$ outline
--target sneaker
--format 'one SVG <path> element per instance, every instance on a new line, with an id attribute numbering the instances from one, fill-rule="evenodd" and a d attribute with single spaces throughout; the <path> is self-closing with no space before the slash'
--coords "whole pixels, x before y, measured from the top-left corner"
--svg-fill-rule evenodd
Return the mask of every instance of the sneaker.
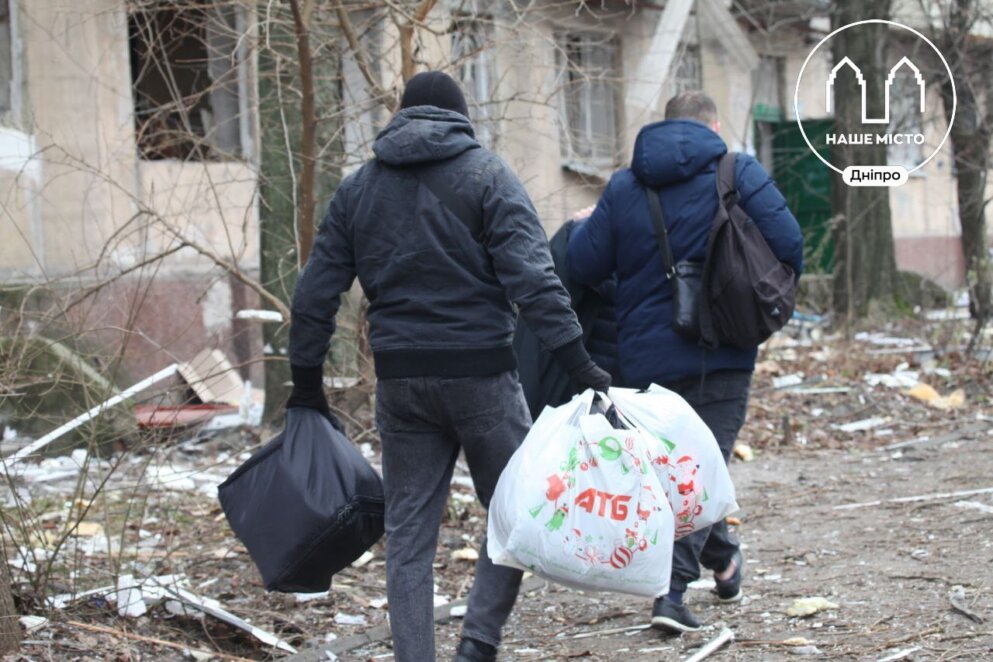
<path id="1" fill-rule="evenodd" d="M 742 592 L 741 587 L 743 576 L 743 570 L 744 564 L 742 555 L 740 551 L 736 551 L 731 560 L 736 566 L 735 572 L 728 580 L 720 580 L 715 577 L 715 591 L 720 602 L 730 603 L 742 600 Z"/>
<path id="2" fill-rule="evenodd" d="M 685 605 L 675 603 L 663 597 L 656 599 L 653 607 L 651 624 L 653 628 L 674 634 L 698 631 L 701 627 L 700 623 Z"/>
<path id="3" fill-rule="evenodd" d="M 496 648 L 491 645 L 469 638 L 463 638 L 460 642 L 453 662 L 496 662 L 497 658 L 496 653 Z"/>

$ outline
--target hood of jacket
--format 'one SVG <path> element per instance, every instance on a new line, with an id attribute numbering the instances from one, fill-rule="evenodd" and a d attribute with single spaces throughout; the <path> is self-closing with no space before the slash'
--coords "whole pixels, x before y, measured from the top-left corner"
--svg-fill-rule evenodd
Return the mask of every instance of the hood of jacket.
<path id="1" fill-rule="evenodd" d="M 373 151 L 377 159 L 389 165 L 398 166 L 449 159 L 467 150 L 478 146 L 470 120 L 460 113 L 431 106 L 414 106 L 398 111 L 388 124 L 378 135 L 373 145 Z"/>
<path id="2" fill-rule="evenodd" d="M 631 167 L 632 171 L 642 183 L 652 188 L 657 188 L 690 179 L 727 151 L 727 146 L 717 133 L 702 123 L 691 120 L 667 120 L 642 127 L 637 137 Z"/>

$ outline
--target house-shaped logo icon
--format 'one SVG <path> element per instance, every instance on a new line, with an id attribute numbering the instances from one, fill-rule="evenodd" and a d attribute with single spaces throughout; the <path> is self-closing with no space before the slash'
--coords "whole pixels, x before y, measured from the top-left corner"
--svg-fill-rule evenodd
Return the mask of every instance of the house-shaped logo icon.
<path id="1" fill-rule="evenodd" d="M 901 67 L 907 67 L 914 75 L 917 83 L 919 98 L 919 109 L 921 113 L 925 113 L 925 83 L 924 78 L 919 69 L 906 57 L 901 58 L 890 70 L 885 85 L 884 117 L 880 118 L 867 118 L 866 99 L 866 81 L 859 67 L 850 59 L 846 56 L 839 61 L 832 69 L 826 81 L 826 89 L 825 110 L 831 113 L 834 96 L 834 83 L 840 69 L 845 66 L 851 67 L 861 88 L 861 111 L 863 124 L 888 124 L 890 120 L 890 100 L 891 90 L 895 78 Z"/>

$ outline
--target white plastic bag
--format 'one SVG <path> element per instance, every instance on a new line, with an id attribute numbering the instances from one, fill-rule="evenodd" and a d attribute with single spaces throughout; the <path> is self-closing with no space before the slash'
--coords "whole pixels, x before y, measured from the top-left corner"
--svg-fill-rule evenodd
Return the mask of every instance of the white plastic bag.
<path id="1" fill-rule="evenodd" d="M 700 529 L 710 526 L 738 510 L 734 486 L 719 447 L 710 429 L 683 398 L 673 392 L 654 384 L 644 393 L 632 389 L 610 388 L 609 395 L 622 416 L 636 427 L 642 429 L 656 439 L 653 464 L 666 491 L 675 521 L 675 538 L 680 538 Z"/>
<path id="2" fill-rule="evenodd" d="M 668 592 L 674 531 L 672 514 L 658 476 L 651 468 L 651 448 L 657 443 L 638 430 L 615 429 L 602 413 L 590 413 L 595 395 L 590 389 L 559 408 L 545 408 L 501 475 L 489 508 L 488 553 L 495 563 L 524 569 L 557 582 L 578 588 L 615 591 L 650 597 Z"/>

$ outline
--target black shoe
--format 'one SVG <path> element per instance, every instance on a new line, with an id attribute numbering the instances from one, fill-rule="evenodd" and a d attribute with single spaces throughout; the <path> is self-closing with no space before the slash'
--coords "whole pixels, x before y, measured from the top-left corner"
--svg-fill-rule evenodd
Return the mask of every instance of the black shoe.
<path id="1" fill-rule="evenodd" d="M 469 638 L 463 638 L 460 643 L 455 655 L 454 662 L 496 662 L 497 658 L 496 653 L 496 648 L 491 645 Z"/>
<path id="2" fill-rule="evenodd" d="M 653 628 L 674 634 L 698 631 L 701 627 L 700 623 L 685 605 L 675 603 L 664 597 L 656 599 L 653 607 L 651 624 Z"/>
<path id="3" fill-rule="evenodd" d="M 732 558 L 732 563 L 735 563 L 736 568 L 731 578 L 724 580 L 720 580 L 715 577 L 715 591 L 720 602 L 730 603 L 740 601 L 742 598 L 741 586 L 743 577 L 743 570 L 744 564 L 742 555 L 740 551 L 736 551 Z"/>

